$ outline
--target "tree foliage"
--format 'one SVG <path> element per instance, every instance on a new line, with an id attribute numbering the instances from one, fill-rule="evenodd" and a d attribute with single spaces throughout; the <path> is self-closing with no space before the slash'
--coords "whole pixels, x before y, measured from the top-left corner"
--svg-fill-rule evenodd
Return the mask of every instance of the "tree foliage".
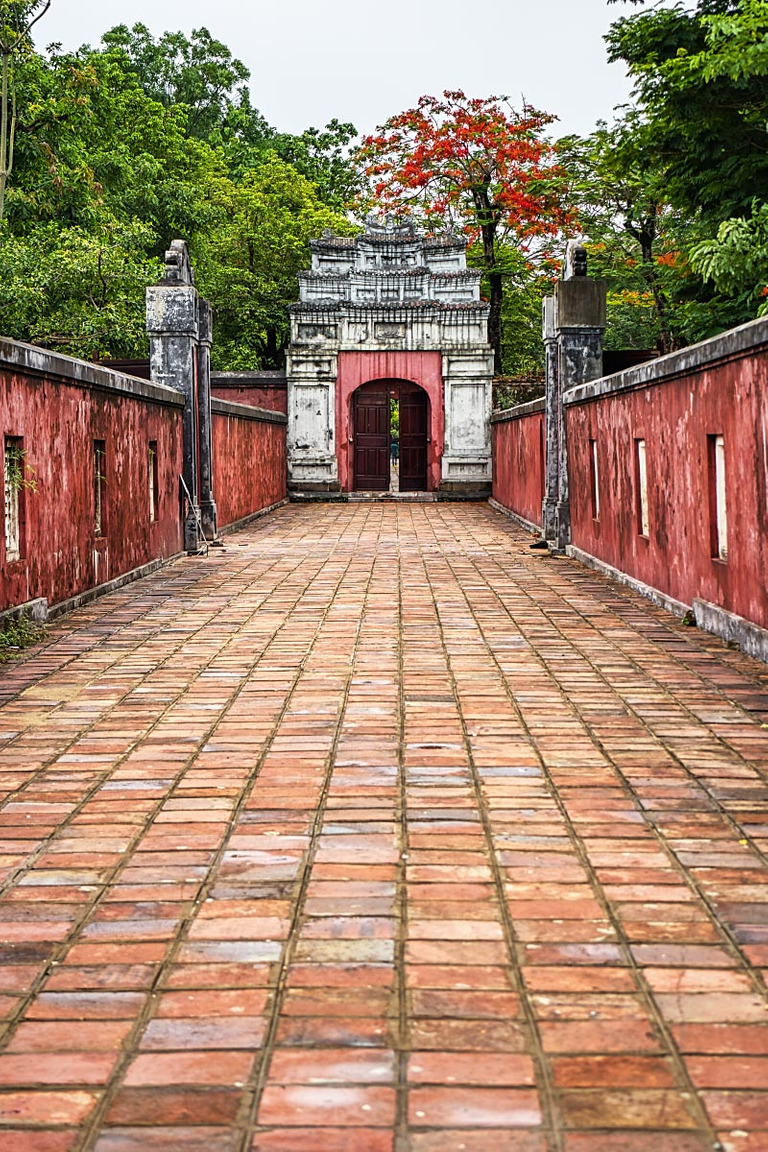
<path id="1" fill-rule="evenodd" d="M 216 336 L 213 352 L 215 366 L 236 369 L 253 368 L 255 355 L 264 366 L 274 366 L 288 333 L 287 303 L 295 297 L 298 273 L 308 265 L 309 241 L 329 227 L 338 234 L 349 233 L 353 227 L 346 218 L 318 199 L 316 187 L 277 155 L 273 153 L 236 183 L 226 176 L 218 179 L 209 192 L 215 211 L 214 225 L 196 240 L 197 283 L 201 291 L 215 304 Z"/>
<path id="2" fill-rule="evenodd" d="M 126 25 L 120 25 L 108 31 L 101 39 L 106 48 L 114 47 L 121 50 L 131 72 L 136 75 L 145 94 L 152 100 L 168 109 L 183 106 L 187 111 L 187 127 L 190 134 L 204 140 L 226 120 L 230 107 L 234 104 L 241 106 L 248 98 L 247 82 L 249 73 L 245 65 L 233 56 L 229 48 L 214 38 L 206 28 L 195 29 L 189 38 L 180 32 L 166 33 L 155 39 L 144 24 L 138 23 L 129 29 Z"/>
<path id="3" fill-rule="evenodd" d="M 527 105 L 517 114 L 504 97 L 469 98 L 461 91 L 445 91 L 442 98 L 423 95 L 416 106 L 390 118 L 375 134 L 364 138 L 359 154 L 377 206 L 412 215 L 436 231 L 451 225 L 478 243 L 491 302 L 489 337 L 494 350 L 497 373 L 502 370 L 502 317 L 506 253 L 523 252 L 529 262 L 543 262 L 551 253 L 551 244 L 572 221 L 563 197 L 562 171 L 542 133 L 554 118 Z"/>
<path id="4" fill-rule="evenodd" d="M 643 114 L 647 158 L 662 177 L 668 202 L 693 215 L 701 213 L 719 220 L 748 212 L 755 197 L 763 196 L 768 182 L 768 152 L 766 134 L 768 47 L 768 8 L 763 0 L 701 0 L 693 10 L 679 2 L 672 8 L 655 8 L 617 20 L 607 36 L 610 60 L 624 62 L 634 82 L 634 96 Z"/>
<path id="5" fill-rule="evenodd" d="M 755 316 L 768 277 L 758 255 L 765 252 L 765 218 L 762 213 L 768 177 L 768 85 L 768 7 L 763 0 L 700 0 L 695 5 L 653 6 L 617 19 L 607 36 L 610 60 L 624 62 L 633 80 L 635 106 L 623 109 L 613 125 L 602 125 L 587 139 L 561 141 L 561 158 L 569 173 L 595 272 L 607 278 L 609 289 L 609 346 L 655 346 L 664 351 L 701 339 Z"/>
<path id="6" fill-rule="evenodd" d="M 161 263 L 147 253 L 147 227 L 136 221 L 128 225 L 107 217 L 87 228 L 77 225 L 63 229 L 51 221 L 22 236 L 7 235 L 0 249 L 0 275 L 4 288 L 0 313 L 3 331 L 21 335 L 27 341 L 86 358 L 112 357 L 141 357 L 145 352 L 144 288 L 160 277 Z"/>
<path id="7" fill-rule="evenodd" d="M 733 298 L 745 298 L 751 304 L 757 298 L 759 315 L 768 315 L 768 204 L 755 201 L 750 216 L 732 218 L 721 223 L 715 237 L 700 242 L 692 248 L 691 257 L 693 266 L 708 281 L 713 283 L 717 289 Z"/>
<path id="8" fill-rule="evenodd" d="M 3 220 L 6 186 L 13 170 L 16 123 L 16 85 L 15 64 L 19 58 L 31 51 L 30 31 L 49 9 L 51 0 L 0 0 L 0 226 Z"/>
<path id="9" fill-rule="evenodd" d="M 0 329 L 8 335 L 88 357 L 144 355 L 144 287 L 158 279 L 169 240 L 188 238 L 203 288 L 214 305 L 218 367 L 241 367 L 278 362 L 287 327 L 287 306 L 297 294 L 296 272 L 309 262 L 309 238 L 326 228 L 349 230 L 348 218 L 338 210 L 355 181 L 345 153 L 355 128 L 335 121 L 324 129 L 311 128 L 297 137 L 276 132 L 250 104 L 245 67 L 205 29 L 153 37 L 144 25 L 120 26 L 105 34 L 101 47 L 64 52 L 55 46 L 44 54 L 26 51 L 17 66 L 16 172 L 8 189 L 6 222 L 0 236 Z"/>

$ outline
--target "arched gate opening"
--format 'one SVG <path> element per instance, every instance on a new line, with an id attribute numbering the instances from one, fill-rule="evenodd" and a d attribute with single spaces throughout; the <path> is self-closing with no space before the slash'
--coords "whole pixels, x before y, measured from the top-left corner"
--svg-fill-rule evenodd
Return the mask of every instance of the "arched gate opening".
<path id="1" fill-rule="evenodd" d="M 363 385 L 352 394 L 352 434 L 354 491 L 389 491 L 392 483 L 392 457 L 398 457 L 398 487 L 401 492 L 427 491 L 428 442 L 429 438 L 429 399 L 425 390 L 410 380 L 374 380 Z M 399 429 L 395 440 L 392 428 L 393 405 L 398 405 Z M 393 442 L 397 443 L 397 452 L 393 453 Z"/>

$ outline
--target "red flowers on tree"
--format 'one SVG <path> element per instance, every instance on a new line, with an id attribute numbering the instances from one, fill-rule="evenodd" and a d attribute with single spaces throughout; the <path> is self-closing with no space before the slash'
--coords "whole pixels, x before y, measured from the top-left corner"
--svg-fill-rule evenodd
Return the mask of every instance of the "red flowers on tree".
<path id="1" fill-rule="evenodd" d="M 513 245 L 532 263 L 545 262 L 552 254 L 553 242 L 573 220 L 564 202 L 564 172 L 556 162 L 553 147 L 541 137 L 544 129 L 555 118 L 526 105 L 518 115 L 502 96 L 471 100 L 461 91 L 445 91 L 442 99 L 423 95 L 415 107 L 392 117 L 374 135 L 364 138 L 359 153 L 378 205 L 399 214 L 414 215 L 434 232 L 449 227 L 463 230 L 470 239 L 482 242 L 482 260 L 490 291 L 489 339 L 494 349 L 496 373 L 501 373 L 501 313 L 504 277 L 503 246 Z"/>

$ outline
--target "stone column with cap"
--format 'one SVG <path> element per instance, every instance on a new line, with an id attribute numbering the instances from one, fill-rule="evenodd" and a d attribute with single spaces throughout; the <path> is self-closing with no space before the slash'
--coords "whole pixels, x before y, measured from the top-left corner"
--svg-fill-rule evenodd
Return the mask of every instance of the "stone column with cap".
<path id="1" fill-rule="evenodd" d="M 554 551 L 562 552 L 570 541 L 570 501 L 568 471 L 567 433 L 563 393 L 574 387 L 601 377 L 603 373 L 603 340 L 606 323 L 606 285 L 587 276 L 587 252 L 581 244 L 571 241 L 568 246 L 563 279 L 556 284 L 554 296 L 545 300 L 543 334 L 547 355 L 546 392 L 546 452 L 545 495 L 543 503 L 543 535 Z"/>
<path id="2" fill-rule="evenodd" d="M 545 349 L 545 472 L 544 495 L 542 506 L 542 534 L 545 541 L 554 543 L 557 533 L 557 508 L 559 496 L 559 427 L 560 399 L 558 369 L 558 348 L 555 321 L 555 297 L 546 297 L 543 302 L 543 317 L 542 330 Z"/>
<path id="3" fill-rule="evenodd" d="M 165 255 L 165 271 L 160 283 L 147 289 L 146 305 L 147 327 L 150 344 L 150 376 L 153 381 L 175 388 L 185 396 L 186 403 L 183 414 L 183 479 L 190 497 L 184 527 L 185 549 L 196 553 L 201 543 L 202 506 L 201 501 L 205 502 L 209 531 L 215 536 L 216 510 L 212 492 L 211 473 L 210 363 L 209 355 L 211 333 L 210 306 L 197 295 L 186 241 L 174 240 Z"/>
<path id="4" fill-rule="evenodd" d="M 200 483 L 200 507 L 203 530 L 207 541 L 215 541 L 217 536 L 217 508 L 213 493 L 213 478 L 211 392 L 211 374 L 210 367 L 212 335 L 212 310 L 208 301 L 198 297 L 198 321 L 197 368 L 199 427 Z"/>

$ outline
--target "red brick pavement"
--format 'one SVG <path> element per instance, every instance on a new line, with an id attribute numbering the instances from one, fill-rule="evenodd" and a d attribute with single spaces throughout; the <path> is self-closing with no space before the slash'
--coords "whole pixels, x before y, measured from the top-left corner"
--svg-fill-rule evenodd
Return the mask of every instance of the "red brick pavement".
<path id="1" fill-rule="evenodd" d="M 45 647 L 0 676 L 0 955 L 0 1146 L 4 1152 L 250 1152 L 703 1152 L 768 1150 L 768 868 L 768 670 L 572 562 L 528 552 L 526 536 L 485 506 L 360 504 L 285 509 L 229 539 L 224 552 L 178 564 L 57 622 Z"/>

